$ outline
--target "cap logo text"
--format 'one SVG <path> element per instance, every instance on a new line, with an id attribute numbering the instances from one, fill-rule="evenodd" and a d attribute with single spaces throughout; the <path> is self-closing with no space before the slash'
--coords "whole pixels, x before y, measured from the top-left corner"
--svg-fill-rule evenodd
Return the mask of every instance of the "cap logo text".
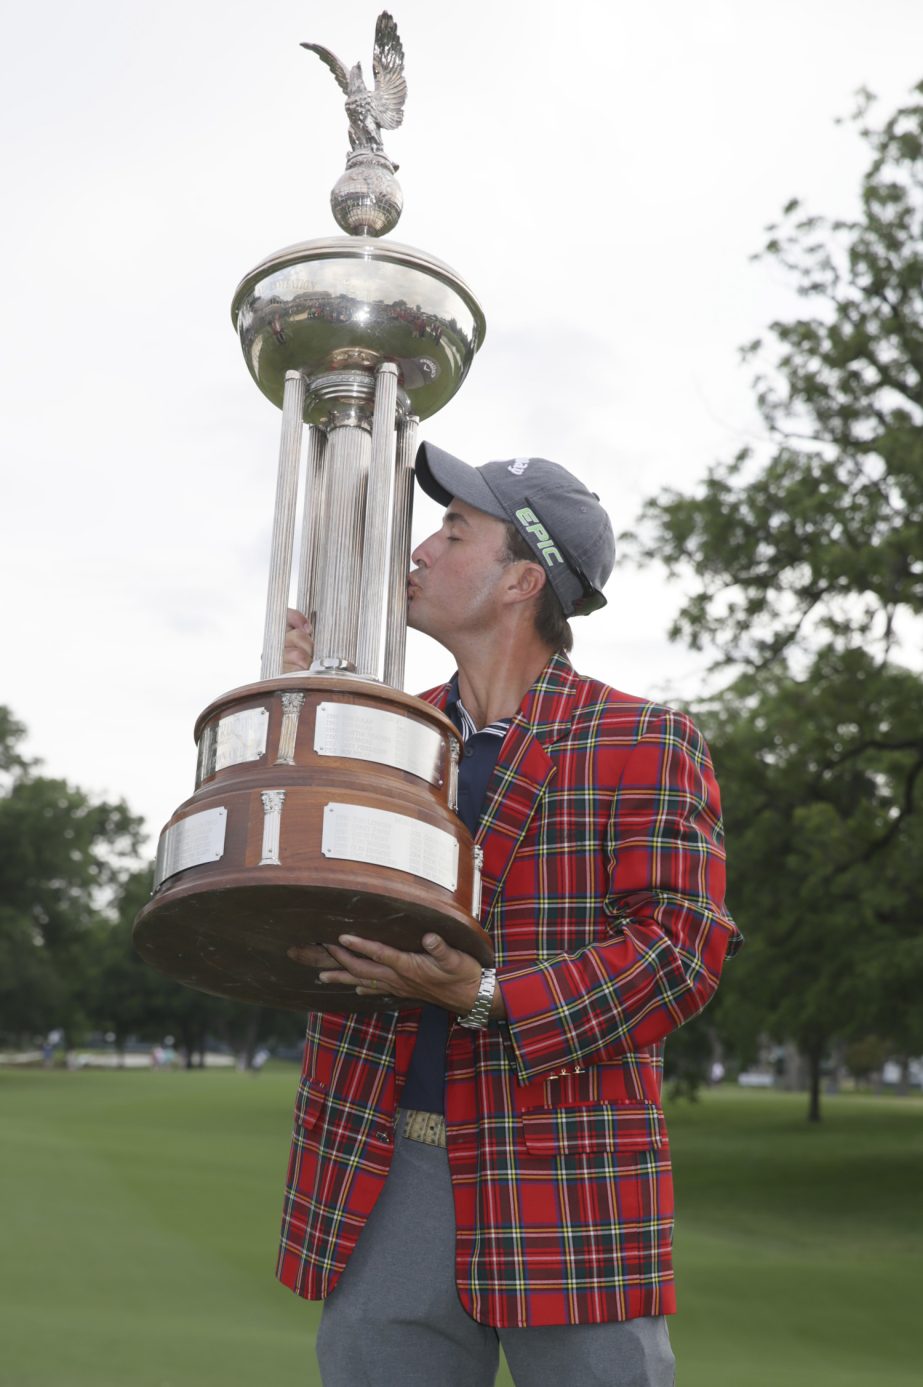
<path id="1" fill-rule="evenodd" d="M 516 511 L 516 518 L 530 534 L 534 535 L 543 558 L 549 567 L 555 562 L 564 564 L 563 557 L 545 528 L 531 509 L 523 508 Z"/>
<path id="2" fill-rule="evenodd" d="M 508 470 L 516 476 L 521 476 L 528 466 L 530 460 L 527 458 L 518 458 L 508 466 Z"/>

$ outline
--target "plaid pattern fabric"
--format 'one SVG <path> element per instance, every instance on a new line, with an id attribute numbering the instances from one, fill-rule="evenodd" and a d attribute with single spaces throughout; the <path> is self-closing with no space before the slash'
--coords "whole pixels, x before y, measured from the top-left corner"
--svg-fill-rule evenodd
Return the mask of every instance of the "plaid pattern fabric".
<path id="1" fill-rule="evenodd" d="M 456 1270 L 460 1301 L 476 1320 L 497 1326 L 586 1323 L 668 1313 L 675 1308 L 671 1254 L 673 1209 L 669 1147 L 660 1104 L 662 1038 L 705 1006 L 717 984 L 722 962 L 742 941 L 723 904 L 724 868 L 717 788 L 704 743 L 687 717 L 576 675 L 565 657 L 555 656 L 527 695 L 501 746 L 478 836 L 484 851 L 482 922 L 493 938 L 507 1022 L 478 1033 L 453 1025 L 448 1042 L 445 1116 L 456 1211 Z M 393 1141 L 393 1119 L 420 1011 L 361 1016 L 311 1014 L 296 1112 L 277 1274 L 299 1295 L 322 1299 L 334 1287 L 387 1175 Z M 424 696 L 444 707 L 447 686 Z"/>

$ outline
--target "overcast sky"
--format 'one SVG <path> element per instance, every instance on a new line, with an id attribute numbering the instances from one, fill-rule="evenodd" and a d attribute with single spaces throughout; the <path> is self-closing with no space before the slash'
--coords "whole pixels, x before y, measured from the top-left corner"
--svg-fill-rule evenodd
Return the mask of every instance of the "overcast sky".
<path id="1" fill-rule="evenodd" d="M 0 99 L 5 109 L 3 249 L 3 700 L 26 725 L 48 772 L 131 803 L 154 836 L 193 785 L 193 721 L 215 695 L 258 676 L 280 416 L 250 381 L 229 317 L 230 299 L 241 276 L 276 248 L 336 232 L 327 201 L 348 147 L 342 97 L 328 71 L 298 43 L 317 40 L 369 73 L 376 3 L 276 0 L 57 0 L 17 9 L 5 32 Z M 761 437 L 738 347 L 794 305 L 780 271 L 748 261 L 783 202 L 799 194 L 817 211 L 850 215 L 867 155 L 853 128 L 834 124 L 867 84 L 888 113 L 923 75 L 923 9 L 918 0 L 706 0 L 641 4 L 480 0 L 461 6 L 393 0 L 410 84 L 404 125 L 385 144 L 400 166 L 406 209 L 394 237 L 447 260 L 472 287 L 487 314 L 487 339 L 459 396 L 425 427 L 426 436 L 471 462 L 533 453 L 561 460 L 599 492 L 620 530 L 632 522 L 644 496 L 700 480 L 708 464 Z M 655 570 L 640 575 L 619 566 L 606 610 L 577 625 L 576 666 L 630 692 L 694 698 L 704 662 L 666 643 L 665 631 L 682 595 Z M 406 686 L 420 689 L 451 672 L 446 652 L 412 634 Z M 418 498 L 416 538 L 437 527 L 439 508 Z"/>

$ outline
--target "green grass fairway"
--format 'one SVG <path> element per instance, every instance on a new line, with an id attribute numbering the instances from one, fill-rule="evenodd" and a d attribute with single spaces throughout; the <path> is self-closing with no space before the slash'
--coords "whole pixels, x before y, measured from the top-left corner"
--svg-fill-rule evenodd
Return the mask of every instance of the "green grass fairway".
<path id="1" fill-rule="evenodd" d="M 669 1112 L 678 1208 L 676 1246 L 679 1312 L 671 1322 L 680 1387 L 905 1387 L 920 1383 L 919 1308 L 923 1274 L 923 1102 L 918 1098 L 835 1097 L 823 1100 L 823 1123 L 813 1127 L 805 1121 L 807 1097 L 727 1090 L 706 1094 L 698 1105 L 677 1105 Z"/>
<path id="2" fill-rule="evenodd" d="M 0 1261 L 0 1385 L 10 1387 L 312 1387 L 319 1382 L 312 1352 L 318 1308 L 299 1301 L 272 1280 L 276 1236 L 296 1074 L 272 1067 L 257 1077 L 229 1072 L 0 1072 L 0 1185 L 3 1191 L 3 1255 Z M 819 1130 L 804 1123 L 804 1098 L 723 1091 L 670 1111 L 680 1208 L 677 1243 L 681 1313 L 671 1322 L 681 1387 L 905 1387 L 919 1382 L 918 1314 L 923 1272 L 920 1225 L 923 1103 L 916 1099 L 830 1098 Z"/>

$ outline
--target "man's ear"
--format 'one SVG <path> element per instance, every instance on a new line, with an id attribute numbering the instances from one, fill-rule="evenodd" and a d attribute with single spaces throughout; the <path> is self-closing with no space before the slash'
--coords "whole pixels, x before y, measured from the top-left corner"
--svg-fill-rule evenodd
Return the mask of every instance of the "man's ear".
<path id="1" fill-rule="evenodd" d="M 521 560 L 508 566 L 509 580 L 507 586 L 507 592 L 512 602 L 524 602 L 537 598 L 547 582 L 547 575 L 538 563 Z"/>

